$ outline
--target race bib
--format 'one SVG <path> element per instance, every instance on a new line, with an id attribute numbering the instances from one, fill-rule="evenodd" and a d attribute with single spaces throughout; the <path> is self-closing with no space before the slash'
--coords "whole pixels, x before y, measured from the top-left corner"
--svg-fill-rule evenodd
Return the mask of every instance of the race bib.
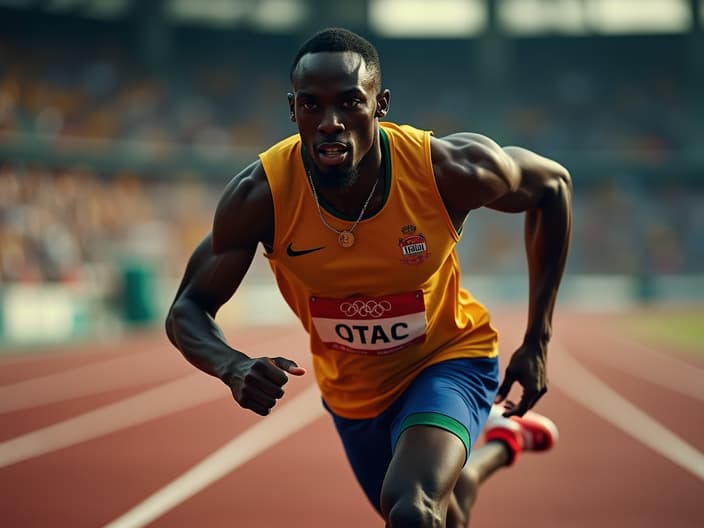
<path id="1" fill-rule="evenodd" d="M 426 335 L 426 317 L 423 293 L 419 290 L 413 292 L 377 297 L 356 297 L 341 299 L 332 299 L 317 297 L 310 297 L 310 308 L 313 324 L 320 338 L 326 346 L 343 351 L 367 355 L 384 355 L 392 353 L 413 344 L 425 341 Z"/>

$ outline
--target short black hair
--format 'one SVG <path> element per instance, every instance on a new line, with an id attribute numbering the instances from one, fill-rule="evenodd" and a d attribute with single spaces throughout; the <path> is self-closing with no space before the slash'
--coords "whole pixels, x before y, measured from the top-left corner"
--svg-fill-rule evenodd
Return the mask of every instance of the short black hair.
<path id="1" fill-rule="evenodd" d="M 328 27 L 314 34 L 302 44 L 294 57 L 290 71 L 290 79 L 293 83 L 294 73 L 302 57 L 307 54 L 321 52 L 342 52 L 349 51 L 357 53 L 364 59 L 367 69 L 374 77 L 377 84 L 377 88 L 381 88 L 381 66 L 378 51 L 370 42 L 361 36 L 347 29 L 336 27 Z"/>

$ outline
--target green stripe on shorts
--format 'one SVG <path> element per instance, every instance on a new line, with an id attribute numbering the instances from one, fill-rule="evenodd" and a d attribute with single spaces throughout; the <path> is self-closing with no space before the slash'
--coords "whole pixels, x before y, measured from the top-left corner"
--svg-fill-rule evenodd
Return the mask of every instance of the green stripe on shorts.
<path id="1" fill-rule="evenodd" d="M 405 418 L 400 429 L 401 433 L 410 427 L 418 425 L 433 426 L 446 430 L 456 435 L 464 444 L 468 456 L 470 449 L 470 439 L 468 430 L 461 422 L 449 416 L 433 412 L 428 412 L 424 413 L 414 413 Z"/>

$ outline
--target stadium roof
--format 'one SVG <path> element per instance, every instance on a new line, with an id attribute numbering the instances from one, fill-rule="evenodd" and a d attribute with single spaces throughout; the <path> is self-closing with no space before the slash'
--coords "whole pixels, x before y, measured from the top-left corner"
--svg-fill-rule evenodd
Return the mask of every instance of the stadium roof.
<path id="1" fill-rule="evenodd" d="M 117 19 L 129 17 L 138 8 L 140 12 L 163 17 L 170 23 L 249 28 L 256 31 L 290 33 L 324 25 L 342 25 L 371 31 L 388 37 L 460 37 L 482 34 L 493 18 L 500 32 L 517 35 L 547 34 L 577 34 L 680 33 L 690 31 L 694 18 L 704 10 L 704 0 L 389 0 L 0 0 L 0 7 L 42 12 L 46 14 L 69 15 L 100 19 Z M 695 25 L 702 27 L 701 19 Z"/>

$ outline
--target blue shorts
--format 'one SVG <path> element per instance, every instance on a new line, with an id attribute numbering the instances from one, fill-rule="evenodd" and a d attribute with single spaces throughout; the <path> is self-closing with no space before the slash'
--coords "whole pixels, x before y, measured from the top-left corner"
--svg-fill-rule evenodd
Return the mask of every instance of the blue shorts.
<path id="1" fill-rule="evenodd" d="M 414 425 L 428 425 L 443 428 L 457 435 L 465 443 L 468 458 L 470 448 L 480 435 L 498 389 L 499 379 L 499 369 L 498 358 L 465 358 L 445 361 L 431 366 L 422 371 L 405 392 L 387 409 L 376 417 L 368 419 L 348 419 L 337 416 L 325 405 L 332 416 L 355 476 L 374 507 L 380 511 L 380 495 L 382 484 L 398 438 L 405 429 Z"/>

